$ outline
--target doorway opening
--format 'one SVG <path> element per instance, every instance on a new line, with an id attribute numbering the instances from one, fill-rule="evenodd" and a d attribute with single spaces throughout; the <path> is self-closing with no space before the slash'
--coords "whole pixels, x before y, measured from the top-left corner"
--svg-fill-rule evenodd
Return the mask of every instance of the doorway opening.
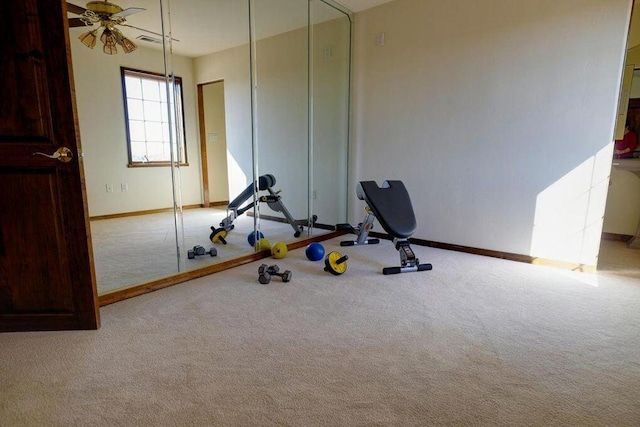
<path id="1" fill-rule="evenodd" d="M 229 201 L 229 185 L 226 134 L 224 84 L 223 80 L 199 84 L 197 88 L 198 100 L 198 115 L 200 134 L 200 142 L 202 177 L 203 201 L 204 207 L 219 206 L 226 206 Z"/>
<path id="2" fill-rule="evenodd" d="M 640 176 L 640 152 L 636 151 L 634 158 L 628 159 L 613 160 L 609 181 L 609 186 L 603 224 L 603 230 L 599 253 L 597 269 L 599 273 L 619 275 L 636 278 L 640 278 L 640 238 Z M 625 122 L 629 123 L 629 129 L 638 135 L 640 131 L 640 11 L 634 3 L 632 10 L 627 41 L 627 48 L 617 125 L 618 131 L 625 127 Z M 615 137 L 621 139 L 621 132 Z"/>

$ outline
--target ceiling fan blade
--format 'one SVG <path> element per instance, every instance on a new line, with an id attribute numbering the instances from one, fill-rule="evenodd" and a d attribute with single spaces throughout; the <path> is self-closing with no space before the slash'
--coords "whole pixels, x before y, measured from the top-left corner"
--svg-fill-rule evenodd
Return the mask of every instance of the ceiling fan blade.
<path id="1" fill-rule="evenodd" d="M 88 26 L 85 21 L 80 18 L 70 18 L 68 19 L 69 27 L 83 27 Z"/>
<path id="2" fill-rule="evenodd" d="M 141 12 L 147 10 L 143 8 L 134 7 L 130 7 L 130 8 L 125 9 L 117 13 L 112 14 L 111 17 L 122 18 L 129 16 L 133 14 Z"/>
<path id="3" fill-rule="evenodd" d="M 88 9 L 86 9 L 83 7 L 78 6 L 71 3 L 67 2 L 67 11 L 76 14 L 81 15 Z"/>
<path id="4" fill-rule="evenodd" d="M 160 37 L 163 37 L 163 35 L 159 33 L 148 30 L 134 26 L 127 24 L 122 24 L 120 25 L 136 29 L 140 31 L 141 31 L 156 35 Z M 180 40 L 173 38 L 171 39 L 174 41 L 179 42 Z"/>

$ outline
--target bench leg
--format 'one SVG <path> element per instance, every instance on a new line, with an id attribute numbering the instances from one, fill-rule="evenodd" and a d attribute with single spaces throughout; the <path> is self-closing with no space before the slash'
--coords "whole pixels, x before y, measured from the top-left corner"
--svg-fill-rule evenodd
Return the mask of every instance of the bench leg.
<path id="1" fill-rule="evenodd" d="M 373 223 L 375 216 L 367 206 L 365 218 L 362 223 L 357 227 L 351 227 L 351 231 L 358 235 L 356 240 L 343 241 L 339 244 L 342 246 L 354 246 L 372 244 L 378 244 L 380 240 L 376 238 L 368 239 L 368 235 L 370 231 L 373 227 Z"/>
<path id="2" fill-rule="evenodd" d="M 407 272 L 423 271 L 432 270 L 432 264 L 420 264 L 418 259 L 411 248 L 408 239 L 394 239 L 395 248 L 399 251 L 401 262 L 401 267 L 389 267 L 383 268 L 383 275 L 404 273 Z"/>

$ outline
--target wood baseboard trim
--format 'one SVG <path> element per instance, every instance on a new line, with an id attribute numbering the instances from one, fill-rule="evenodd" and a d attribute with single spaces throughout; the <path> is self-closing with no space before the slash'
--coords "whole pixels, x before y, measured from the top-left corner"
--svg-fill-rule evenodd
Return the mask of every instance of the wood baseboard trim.
<path id="1" fill-rule="evenodd" d="M 214 202 L 210 202 L 208 206 L 211 207 L 217 207 L 224 206 L 224 207 L 228 206 L 229 202 L 230 201 L 218 201 Z"/>
<path id="2" fill-rule="evenodd" d="M 534 258 L 531 264 L 552 267 L 567 270 L 579 272 L 590 273 L 597 273 L 597 266 L 595 265 L 580 264 L 560 261 L 548 259 L 540 258 Z"/>
<path id="3" fill-rule="evenodd" d="M 631 235 L 619 234 L 611 233 L 607 233 L 603 232 L 602 234 L 602 238 L 603 240 L 614 241 L 629 242 L 635 236 Z"/>
<path id="4" fill-rule="evenodd" d="M 272 256 L 269 250 L 246 255 L 196 270 L 184 272 L 157 280 L 151 281 L 124 289 L 112 291 L 98 296 L 98 300 L 101 307 L 141 295 L 186 282 L 190 280 L 226 270 Z M 297 241 L 287 244 L 288 250 L 298 249 L 307 245 L 312 242 L 317 242 L 327 240 L 345 234 L 344 231 L 334 231 L 334 232 L 308 238 Z"/>
<path id="5" fill-rule="evenodd" d="M 422 246 L 432 247 L 440 249 L 449 250 L 485 256 L 519 262 L 554 267 L 574 271 L 593 273 L 597 272 L 597 267 L 593 265 L 580 264 L 547 259 L 525 255 L 505 252 L 485 249 L 465 246 L 425 240 L 424 239 L 410 238 L 410 243 Z M 387 233 L 371 232 L 371 236 L 389 240 L 393 240 Z"/>
<path id="6" fill-rule="evenodd" d="M 91 221 L 98 220 L 112 219 L 119 218 L 152 214 L 169 212 L 173 212 L 173 208 L 171 207 L 169 208 L 164 208 L 148 210 L 128 212 L 122 213 L 103 215 L 97 216 L 92 216 L 89 218 Z M 192 205 L 187 205 L 182 207 L 183 210 L 188 209 L 203 208 L 203 205 L 199 204 Z"/>
<path id="7" fill-rule="evenodd" d="M 288 223 L 286 218 L 268 215 L 260 214 L 260 219 L 283 223 Z M 335 225 L 324 224 L 315 222 L 314 228 L 317 228 L 332 231 L 336 229 Z M 254 215 L 253 211 L 248 211 L 246 215 L 253 217 Z"/>

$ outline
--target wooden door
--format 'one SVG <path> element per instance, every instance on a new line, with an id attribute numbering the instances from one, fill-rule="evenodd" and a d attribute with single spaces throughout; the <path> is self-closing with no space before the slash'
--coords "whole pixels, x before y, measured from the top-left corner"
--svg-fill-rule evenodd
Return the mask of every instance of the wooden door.
<path id="1" fill-rule="evenodd" d="M 99 317 L 81 158 L 79 154 L 79 144 L 66 24 L 66 6 L 59 0 L 21 0 L 0 2 L 0 331 L 52 330 L 65 329 L 95 329 L 99 327 Z M 56 152 L 63 154 L 56 158 L 44 157 Z"/>

